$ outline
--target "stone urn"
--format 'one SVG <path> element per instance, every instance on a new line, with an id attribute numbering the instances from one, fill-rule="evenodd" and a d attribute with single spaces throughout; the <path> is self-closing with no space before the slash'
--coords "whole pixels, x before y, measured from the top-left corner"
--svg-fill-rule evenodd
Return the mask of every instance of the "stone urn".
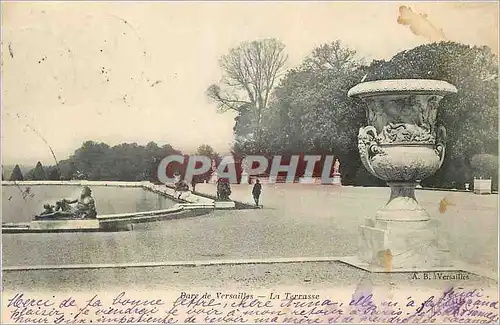
<path id="1" fill-rule="evenodd" d="M 360 128 L 358 136 L 358 147 L 362 163 L 371 174 L 387 182 L 391 190 L 390 197 L 386 205 L 377 212 L 374 218 L 368 219 L 365 225 L 361 227 L 362 247 L 361 257 L 366 261 L 381 266 L 386 266 L 387 258 L 382 256 L 389 256 L 393 268 L 414 268 L 418 264 L 424 266 L 443 264 L 443 258 L 437 258 L 438 247 L 434 224 L 430 222 L 430 215 L 415 199 L 415 188 L 419 181 L 433 175 L 442 165 L 445 155 L 446 131 L 444 127 L 436 125 L 436 121 L 439 102 L 446 95 L 458 92 L 456 87 L 444 81 L 419 79 L 401 79 L 399 80 L 383 80 L 360 83 L 349 90 L 348 96 L 362 99 L 366 104 L 367 126 Z"/>

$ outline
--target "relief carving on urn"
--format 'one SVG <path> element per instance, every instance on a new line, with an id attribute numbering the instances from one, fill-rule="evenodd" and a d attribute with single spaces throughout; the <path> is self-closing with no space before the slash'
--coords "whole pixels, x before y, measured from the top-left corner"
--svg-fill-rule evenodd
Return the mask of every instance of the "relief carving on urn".
<path id="1" fill-rule="evenodd" d="M 445 155 L 446 131 L 443 126 L 436 126 L 439 101 L 447 94 L 454 93 L 458 90 L 452 85 L 444 81 L 417 79 L 404 79 L 400 80 L 383 80 L 361 83 L 351 89 L 347 95 L 361 98 L 367 105 L 366 111 L 368 126 L 360 128 L 358 136 L 358 147 L 363 165 L 375 176 L 383 180 L 387 181 L 392 190 L 390 201 L 384 210 L 391 209 L 391 200 L 405 198 L 405 209 L 412 212 L 414 216 L 409 213 L 403 218 L 426 220 L 429 216 L 418 205 L 412 192 L 418 180 L 427 178 L 436 172 L 442 165 Z M 379 216 L 385 212 L 380 210 Z"/>

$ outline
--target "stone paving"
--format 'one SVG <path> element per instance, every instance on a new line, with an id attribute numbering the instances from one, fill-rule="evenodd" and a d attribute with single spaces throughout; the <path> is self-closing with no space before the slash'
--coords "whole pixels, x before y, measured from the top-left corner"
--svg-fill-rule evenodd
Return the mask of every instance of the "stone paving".
<path id="1" fill-rule="evenodd" d="M 3 235 L 3 254 L 2 261 L 4 266 L 66 264 L 207 260 L 222 259 L 290 257 L 335 256 L 353 255 L 357 252 L 358 227 L 366 216 L 370 216 L 388 200 L 390 188 L 366 188 L 342 187 L 302 184 L 270 184 L 263 186 L 262 199 L 263 209 L 249 210 L 216 211 L 208 215 L 187 219 L 146 224 L 132 232 L 83 234 Z M 430 213 L 433 218 L 442 223 L 442 235 L 449 240 L 451 252 L 454 258 L 493 271 L 497 271 L 498 209 L 498 195 L 479 196 L 471 193 L 430 191 L 419 190 L 416 197 Z M 250 185 L 232 185 L 232 199 L 248 202 L 252 201 Z M 4 273 L 4 281 L 36 272 L 36 278 L 51 271 L 30 271 L 17 274 L 13 272 Z M 213 194 L 216 186 L 210 184 L 198 184 L 197 191 Z M 452 203 L 444 213 L 439 212 L 439 202 L 445 197 Z M 219 266 L 216 268 L 242 270 L 243 266 Z M 101 270 L 90 273 L 106 272 L 113 274 L 120 271 Z M 155 273 L 164 268 L 153 268 L 145 272 Z M 56 271 L 64 274 L 77 271 Z M 254 266 L 261 269 L 269 266 Z"/>
<path id="2" fill-rule="evenodd" d="M 467 279 L 450 281 L 436 279 L 424 280 L 421 274 L 417 280 L 412 273 L 393 273 L 389 274 L 369 273 L 338 262 L 312 262 L 308 263 L 258 264 L 187 267 L 172 266 L 166 267 L 127 268 L 89 270 L 53 270 L 4 272 L 3 281 L 4 290 L 22 290 L 40 292 L 50 291 L 55 292 L 103 291 L 124 290 L 174 290 L 187 291 L 191 288 L 232 289 L 247 289 L 252 291 L 284 286 L 300 286 L 303 291 L 361 285 L 366 284 L 376 286 L 410 286 L 414 289 L 438 289 L 445 288 L 452 283 L 458 286 L 474 286 L 480 288 L 497 290 L 498 282 L 489 279 L 469 274 Z M 450 275 L 454 273 L 442 273 Z"/>
<path id="3" fill-rule="evenodd" d="M 390 188 L 366 188 L 345 186 L 340 188 L 332 186 L 301 184 L 264 184 L 260 203 L 264 205 L 263 210 L 253 212 L 239 211 L 240 215 L 256 213 L 263 222 L 253 226 L 257 238 L 263 243 L 273 240 L 265 237 L 270 226 L 281 242 L 280 248 L 274 250 L 274 255 L 286 254 L 294 250 L 297 255 L 308 254 L 338 256 L 356 254 L 357 235 L 358 226 L 362 224 L 365 217 L 373 216 L 378 208 L 382 207 L 389 199 Z M 456 259 L 492 270 L 497 270 L 498 220 L 498 195 L 476 195 L 472 193 L 460 192 L 417 190 L 416 195 L 419 202 L 430 213 L 432 218 L 440 223 L 442 234 L 449 244 L 452 255 Z M 232 185 L 232 199 L 252 202 L 251 185 Z M 197 191 L 210 193 L 216 190 L 213 184 L 201 184 L 197 186 Z M 444 198 L 451 203 L 444 212 L 440 212 L 440 202 Z M 261 245 L 265 249 L 272 245 Z M 272 250 L 265 253 L 272 254 Z"/>

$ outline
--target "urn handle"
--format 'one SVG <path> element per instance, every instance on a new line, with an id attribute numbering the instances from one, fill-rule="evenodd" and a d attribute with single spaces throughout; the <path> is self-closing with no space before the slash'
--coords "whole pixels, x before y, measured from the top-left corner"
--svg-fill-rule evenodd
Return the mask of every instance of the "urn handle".
<path id="1" fill-rule="evenodd" d="M 440 126 L 437 130 L 436 143 L 436 152 L 440 158 L 440 162 L 439 166 L 441 167 L 443 163 L 445 155 L 446 149 L 445 151 L 446 135 L 446 130 L 444 126 Z"/>
<path id="2" fill-rule="evenodd" d="M 364 127 L 361 127 L 358 134 L 358 147 L 360 155 L 361 160 L 366 169 L 373 175 L 377 177 L 377 175 L 373 168 L 371 161 L 372 157 L 378 154 L 383 154 L 382 150 L 379 146 L 377 140 L 377 132 L 374 126 L 368 126 Z"/>

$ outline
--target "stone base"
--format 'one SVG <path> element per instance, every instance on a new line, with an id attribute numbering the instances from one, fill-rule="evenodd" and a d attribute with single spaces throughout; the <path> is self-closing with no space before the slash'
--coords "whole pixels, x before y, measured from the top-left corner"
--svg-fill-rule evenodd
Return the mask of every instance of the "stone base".
<path id="1" fill-rule="evenodd" d="M 215 184 L 217 183 L 218 179 L 218 173 L 215 171 L 213 171 L 209 180 L 208 183 Z"/>
<path id="2" fill-rule="evenodd" d="M 315 178 L 311 177 L 303 177 L 299 178 L 299 183 L 302 184 L 316 184 L 316 182 Z"/>
<path id="3" fill-rule="evenodd" d="M 253 176 L 251 180 L 251 184 L 257 183 L 256 182 L 257 178 L 261 184 L 268 184 L 270 183 L 269 178 L 270 177 L 259 177 Z"/>
<path id="4" fill-rule="evenodd" d="M 334 172 L 333 177 L 332 185 L 341 186 L 342 186 L 341 179 L 341 174 L 339 173 L 335 173 Z"/>
<path id="5" fill-rule="evenodd" d="M 387 182 L 391 189 L 391 194 L 388 203 L 382 208 L 378 210 L 375 216 L 378 221 L 395 222 L 424 222 L 430 220 L 430 216 L 426 210 L 417 202 L 415 195 L 415 188 L 418 183 L 416 182 Z"/>
<path id="6" fill-rule="evenodd" d="M 235 207 L 235 203 L 232 201 L 214 201 L 215 209 L 234 209 Z"/>
<path id="7" fill-rule="evenodd" d="M 242 174 L 241 177 L 240 184 L 249 184 L 249 178 L 247 174 Z"/>
<path id="8" fill-rule="evenodd" d="M 491 194 L 492 184 L 492 180 L 490 179 L 474 179 L 474 194 L 481 194 L 479 195 L 486 194 Z"/>
<path id="9" fill-rule="evenodd" d="M 369 272 L 376 273 L 387 273 L 402 272 L 400 273 L 409 272 L 438 272 L 463 271 L 470 272 L 463 267 L 454 263 L 450 266 L 421 267 L 408 268 L 392 269 L 389 272 L 385 267 L 381 267 L 367 262 L 363 260 L 358 256 L 346 256 L 338 259 L 339 261 L 358 268 Z"/>
<path id="10" fill-rule="evenodd" d="M 383 220 L 397 222 L 395 221 L 408 222 L 412 222 L 429 221 L 430 217 L 429 213 L 417 202 L 415 198 L 402 196 L 397 197 L 393 198 L 382 208 L 377 211 L 376 216 L 376 220 Z"/>
<path id="11" fill-rule="evenodd" d="M 439 242 L 440 238 L 437 225 L 431 221 L 383 221 L 370 218 L 367 218 L 365 224 L 359 227 L 360 233 L 360 251 L 358 256 L 361 261 L 373 268 L 381 268 L 388 272 L 397 272 L 404 269 L 432 269 L 452 266 L 447 247 L 443 242 Z"/>
<path id="12" fill-rule="evenodd" d="M 31 229 L 42 230 L 74 230 L 78 229 L 82 230 L 85 229 L 99 229 L 99 221 L 96 219 L 83 219 L 81 220 L 54 220 L 38 221 L 34 221 L 30 222 L 29 226 Z"/>

